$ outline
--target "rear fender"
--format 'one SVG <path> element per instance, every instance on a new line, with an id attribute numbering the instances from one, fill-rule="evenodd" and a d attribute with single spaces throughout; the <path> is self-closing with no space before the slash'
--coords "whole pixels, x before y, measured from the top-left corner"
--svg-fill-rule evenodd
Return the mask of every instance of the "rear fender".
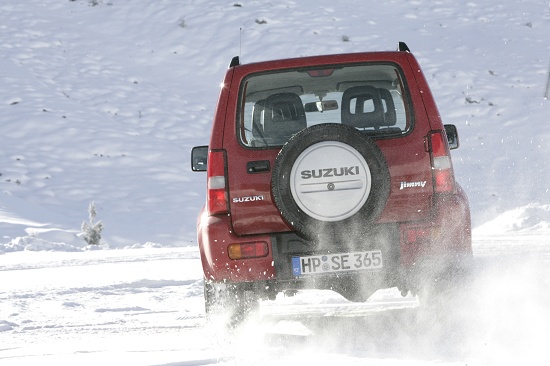
<path id="1" fill-rule="evenodd" d="M 221 216 L 210 216 L 203 210 L 199 217 L 197 228 L 199 249 L 205 278 L 212 281 L 246 282 L 251 281 L 269 280 L 275 278 L 275 269 L 273 264 L 272 249 L 271 241 L 269 236 L 260 235 L 245 237 L 238 237 L 231 232 L 230 219 L 229 215 Z M 268 243 L 269 254 L 266 257 L 237 260 L 233 260 L 228 257 L 228 246 L 231 244 L 252 242 L 254 241 L 264 241 Z"/>
<path id="2" fill-rule="evenodd" d="M 468 200 L 462 188 L 457 185 L 457 193 L 452 195 L 446 194 L 434 195 L 432 199 L 434 209 L 432 219 L 427 222 L 401 225 L 401 264 L 406 267 L 412 267 L 430 262 L 429 267 L 438 264 L 444 266 L 465 264 L 471 261 L 472 255 L 471 230 L 471 221 Z M 417 229 L 420 235 L 425 234 L 422 239 L 411 244 L 410 232 L 414 232 Z"/>

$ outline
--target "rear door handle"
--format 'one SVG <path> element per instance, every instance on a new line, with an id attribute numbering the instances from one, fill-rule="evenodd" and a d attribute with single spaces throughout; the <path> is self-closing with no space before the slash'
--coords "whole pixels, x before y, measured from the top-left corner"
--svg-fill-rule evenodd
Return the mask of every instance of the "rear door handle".
<path id="1" fill-rule="evenodd" d="M 250 174 L 265 172 L 269 172 L 270 170 L 270 164 L 269 160 L 264 160 L 260 161 L 252 161 L 247 163 L 247 172 Z"/>

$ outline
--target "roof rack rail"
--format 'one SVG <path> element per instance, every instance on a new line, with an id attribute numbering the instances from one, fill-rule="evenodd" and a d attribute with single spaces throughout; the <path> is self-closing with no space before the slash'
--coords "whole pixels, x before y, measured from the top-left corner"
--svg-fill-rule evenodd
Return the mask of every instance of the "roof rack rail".
<path id="1" fill-rule="evenodd" d="M 398 51 L 402 51 L 410 53 L 411 52 L 409 48 L 405 42 L 398 42 Z"/>
<path id="2" fill-rule="evenodd" d="M 240 61 L 239 56 L 234 56 L 236 57 L 233 57 L 230 63 L 229 68 L 233 68 L 232 67 L 240 65 Z"/>

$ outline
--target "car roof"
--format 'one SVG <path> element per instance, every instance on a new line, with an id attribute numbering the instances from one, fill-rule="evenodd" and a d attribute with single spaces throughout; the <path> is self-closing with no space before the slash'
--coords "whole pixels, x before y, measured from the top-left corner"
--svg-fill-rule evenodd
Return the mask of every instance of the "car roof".
<path id="1" fill-rule="evenodd" d="M 405 61 L 411 53 L 400 51 L 383 51 L 381 52 L 365 52 L 324 55 L 310 56 L 291 58 L 273 60 L 256 62 L 245 64 L 235 64 L 235 61 L 232 62 L 233 67 L 241 73 L 249 73 L 261 71 L 266 71 L 300 67 L 312 67 L 354 63 L 377 62 L 392 62 L 401 63 Z"/>

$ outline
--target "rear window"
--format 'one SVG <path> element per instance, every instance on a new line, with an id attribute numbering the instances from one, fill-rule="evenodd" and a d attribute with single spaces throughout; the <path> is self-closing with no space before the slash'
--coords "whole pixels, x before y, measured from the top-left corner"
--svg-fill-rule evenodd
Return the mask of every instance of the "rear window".
<path id="1" fill-rule="evenodd" d="M 238 132 L 242 144 L 248 147 L 266 147 L 283 145 L 291 136 L 303 129 L 313 125 L 324 123 L 340 123 L 352 126 L 370 135 L 384 137 L 399 136 L 408 132 L 412 125 L 407 108 L 406 95 L 401 73 L 396 66 L 385 64 L 369 64 L 328 67 L 309 69 L 285 70 L 279 72 L 254 74 L 246 78 L 241 87 Z"/>

